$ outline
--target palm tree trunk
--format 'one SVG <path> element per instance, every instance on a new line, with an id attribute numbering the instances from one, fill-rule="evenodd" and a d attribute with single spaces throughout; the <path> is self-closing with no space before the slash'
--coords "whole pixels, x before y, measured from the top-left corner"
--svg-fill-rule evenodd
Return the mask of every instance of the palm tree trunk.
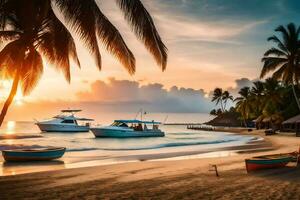
<path id="1" fill-rule="evenodd" d="M 220 101 L 222 113 L 224 113 L 223 102 L 222 100 Z"/>
<path id="2" fill-rule="evenodd" d="M 293 93 L 297 104 L 299 111 L 300 109 L 300 103 L 295 90 L 294 84 L 292 84 Z"/>
<path id="3" fill-rule="evenodd" d="M 243 119 L 244 125 L 246 128 L 247 126 L 246 119 L 245 118 Z"/>
<path id="4" fill-rule="evenodd" d="M 7 111 L 13 100 L 18 88 L 19 78 L 19 73 L 17 72 L 13 81 L 12 87 L 9 95 L 5 102 L 0 115 L 0 128 L 2 124 L 6 115 Z"/>

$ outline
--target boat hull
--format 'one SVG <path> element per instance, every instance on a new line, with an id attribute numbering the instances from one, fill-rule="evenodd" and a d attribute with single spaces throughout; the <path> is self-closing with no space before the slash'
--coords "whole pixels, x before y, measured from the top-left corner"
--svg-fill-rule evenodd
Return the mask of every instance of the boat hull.
<path id="1" fill-rule="evenodd" d="M 56 159 L 60 158 L 64 155 L 66 148 L 55 148 L 53 149 L 49 149 L 37 150 L 33 149 L 21 150 L 6 150 L 2 151 L 2 154 L 6 162 L 7 161 L 47 161 Z"/>
<path id="2" fill-rule="evenodd" d="M 283 157 L 268 159 L 269 158 L 263 159 L 259 158 L 247 159 L 245 160 L 247 173 L 248 172 L 249 172 L 262 169 L 267 169 L 278 168 L 286 166 L 287 164 L 293 160 L 293 157 L 291 156 L 285 156 L 287 157 Z"/>
<path id="3" fill-rule="evenodd" d="M 92 128 L 90 129 L 95 136 L 96 137 L 106 137 L 117 138 L 121 138 L 140 137 L 163 137 L 165 136 L 164 132 L 158 130 L 152 131 L 153 130 L 141 131 L 123 130 L 118 130 L 102 128 Z"/>
<path id="4" fill-rule="evenodd" d="M 83 126 L 75 125 L 69 124 L 71 125 L 55 124 L 37 123 L 37 125 L 42 132 L 88 132 L 90 128 L 89 126 Z"/>

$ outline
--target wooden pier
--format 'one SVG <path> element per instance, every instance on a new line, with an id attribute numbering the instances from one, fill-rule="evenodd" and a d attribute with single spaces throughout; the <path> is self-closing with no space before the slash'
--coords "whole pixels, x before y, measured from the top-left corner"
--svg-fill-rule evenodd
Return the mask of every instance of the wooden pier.
<path id="1" fill-rule="evenodd" d="M 187 125 L 187 129 L 196 130 L 201 130 L 210 131 L 215 130 L 215 127 L 211 126 L 212 125 L 200 124 L 197 125 L 193 124 L 189 124 L 191 125 Z"/>

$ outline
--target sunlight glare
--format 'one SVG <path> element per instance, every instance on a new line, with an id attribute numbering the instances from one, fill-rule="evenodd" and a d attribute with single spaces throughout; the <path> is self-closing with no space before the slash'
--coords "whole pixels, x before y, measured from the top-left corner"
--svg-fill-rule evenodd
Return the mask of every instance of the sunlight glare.
<path id="1" fill-rule="evenodd" d="M 11 85 L 11 81 L 9 80 L 4 80 L 3 79 L 2 84 L 5 89 L 10 89 Z"/>
<path id="2" fill-rule="evenodd" d="M 14 99 L 15 104 L 19 106 L 23 104 L 23 97 L 21 92 L 19 91 L 18 91 Z"/>
<path id="3" fill-rule="evenodd" d="M 8 121 L 7 123 L 6 134 L 13 134 L 14 133 L 15 129 L 16 122 L 14 121 Z"/>

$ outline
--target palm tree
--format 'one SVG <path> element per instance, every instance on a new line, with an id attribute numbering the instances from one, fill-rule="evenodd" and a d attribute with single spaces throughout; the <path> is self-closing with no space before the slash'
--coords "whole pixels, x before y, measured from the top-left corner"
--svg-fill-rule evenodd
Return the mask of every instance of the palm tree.
<path id="1" fill-rule="evenodd" d="M 101 69 L 101 58 L 97 38 L 99 38 L 101 42 L 109 52 L 118 58 L 130 74 L 134 74 L 135 70 L 135 60 L 134 56 L 127 46 L 119 32 L 101 11 L 94 0 L 0 0 L 0 41 L 4 41 L 7 43 L 0 53 L 0 63 L 2 75 L 7 78 L 13 79 L 13 83 L 9 96 L 5 102 L 0 117 L 0 127 L 20 84 L 24 95 L 28 95 L 38 82 L 43 72 L 43 58 L 51 63 L 64 73 L 66 79 L 70 82 L 71 78 L 70 71 L 70 58 L 74 60 L 77 65 L 80 66 L 73 38 L 69 31 L 62 22 L 58 19 L 53 10 L 56 6 L 61 12 L 71 30 L 80 36 L 80 38 L 86 45 L 95 59 L 97 67 Z M 136 35 L 143 42 L 146 47 L 154 57 L 157 63 L 165 71 L 167 60 L 167 49 L 163 43 L 156 29 L 153 21 L 150 15 L 139 0 L 115 0 L 121 9 Z"/>
<path id="2" fill-rule="evenodd" d="M 276 107 L 278 108 L 282 101 L 282 87 L 278 81 L 272 78 L 267 78 L 264 84 L 264 93 L 262 105 L 264 105 L 263 106 L 264 111 L 266 107 Z"/>
<path id="3" fill-rule="evenodd" d="M 291 85 L 293 89 L 293 93 L 299 109 L 300 111 L 300 104 L 294 86 L 299 84 L 300 67 L 299 63 L 300 59 L 299 55 L 300 47 L 299 35 L 300 33 L 300 27 L 296 27 L 292 22 L 286 26 L 288 27 L 280 26 L 274 30 L 282 34 L 282 39 L 279 39 L 275 34 L 267 39 L 273 42 L 278 46 L 276 48 L 274 47 L 265 52 L 264 56 L 261 61 L 264 62 L 263 68 L 260 77 L 262 78 L 266 76 L 269 72 L 273 72 L 273 78 L 281 81 L 285 84 Z"/>
<path id="4" fill-rule="evenodd" d="M 251 88 L 252 106 L 254 113 L 255 117 L 258 117 L 261 113 L 263 108 L 263 104 L 264 88 L 264 83 L 260 81 L 257 81 L 253 82 L 253 87 Z"/>
<path id="5" fill-rule="evenodd" d="M 222 111 L 223 112 L 224 112 L 223 103 L 223 93 L 222 88 L 215 88 L 211 102 L 212 100 L 212 102 L 216 101 L 216 105 L 219 105 L 219 103 Z"/>
<path id="6" fill-rule="evenodd" d="M 247 126 L 246 120 L 247 121 L 249 119 L 251 112 L 251 102 L 252 104 L 251 97 L 250 88 L 248 87 L 243 87 L 239 92 L 240 97 L 238 97 L 233 101 L 236 101 L 236 110 L 242 115 L 245 127 Z"/>
<path id="7" fill-rule="evenodd" d="M 283 118 L 280 112 L 280 107 L 282 103 L 282 100 L 283 88 L 279 82 L 275 79 L 271 78 L 268 78 L 263 84 L 263 96 L 262 94 L 260 98 L 259 105 L 260 113 L 258 118 L 257 123 L 260 123 L 262 121 L 268 121 L 271 125 L 274 130 L 274 125 L 277 125 L 283 121 Z M 255 109 L 254 105 L 252 109 Z"/>
<path id="8" fill-rule="evenodd" d="M 224 110 L 226 110 L 226 105 L 228 101 L 229 100 L 233 101 L 233 97 L 228 91 L 224 91 L 222 95 L 222 99 L 224 102 Z"/>
<path id="9" fill-rule="evenodd" d="M 217 111 L 214 109 L 210 111 L 210 115 L 216 116 L 217 115 Z"/>

